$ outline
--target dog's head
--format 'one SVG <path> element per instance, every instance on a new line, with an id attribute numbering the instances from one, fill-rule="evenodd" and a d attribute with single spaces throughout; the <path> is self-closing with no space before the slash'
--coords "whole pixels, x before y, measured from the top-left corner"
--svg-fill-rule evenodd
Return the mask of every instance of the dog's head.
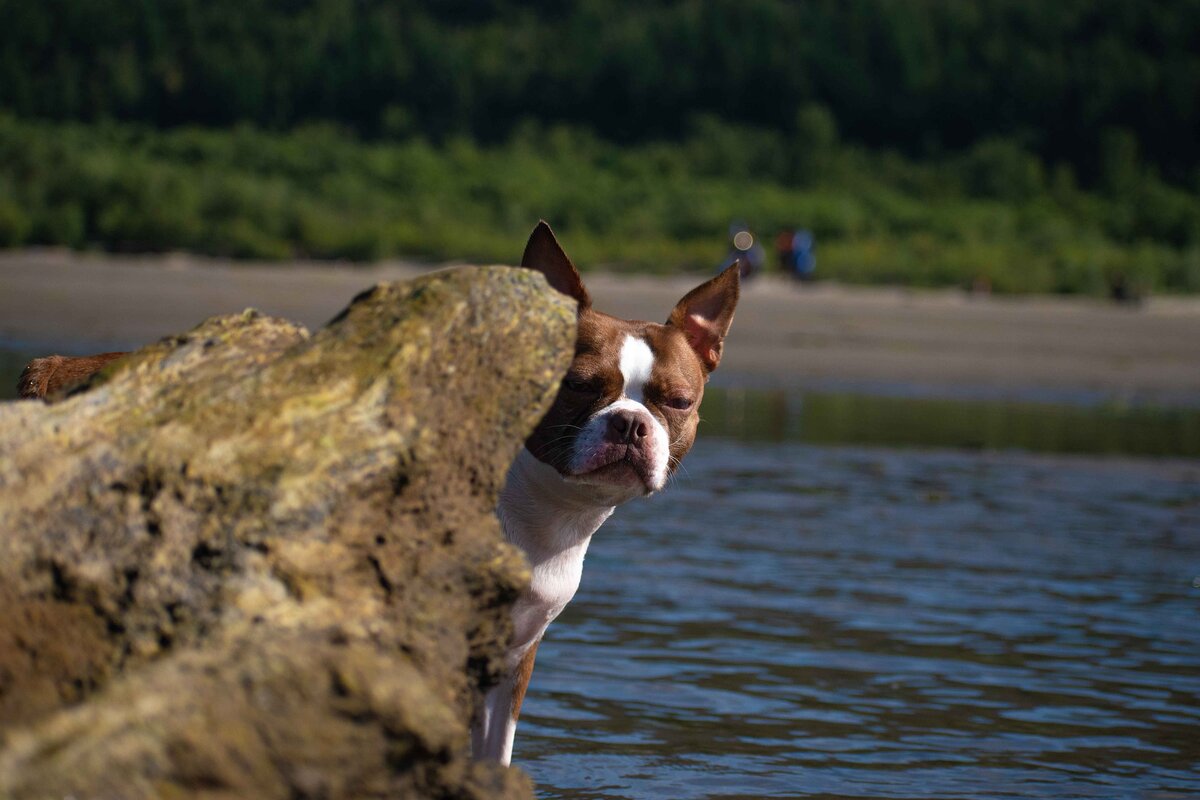
<path id="1" fill-rule="evenodd" d="M 556 468 L 565 481 L 596 486 L 598 493 L 618 502 L 660 490 L 693 444 L 699 419 L 698 409 L 709 374 L 717 368 L 739 294 L 739 274 L 737 264 L 687 293 L 675 306 L 664 324 L 622 319 L 595 310 L 580 275 L 555 238 L 548 224 L 541 222 L 530 237 L 521 265 L 542 272 L 553 287 L 578 301 L 578 335 L 574 359 L 552 407 L 525 444 L 537 459 Z"/>

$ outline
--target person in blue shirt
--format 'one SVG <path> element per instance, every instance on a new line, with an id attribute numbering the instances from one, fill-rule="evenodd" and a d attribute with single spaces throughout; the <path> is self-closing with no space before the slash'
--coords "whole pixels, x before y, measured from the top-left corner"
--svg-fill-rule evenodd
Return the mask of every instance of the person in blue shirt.
<path id="1" fill-rule="evenodd" d="M 792 260 L 791 267 L 792 275 L 798 280 L 806 282 L 812 280 L 815 276 L 816 259 L 815 254 L 815 240 L 810 230 L 802 229 L 795 233 L 792 240 L 791 255 Z"/>

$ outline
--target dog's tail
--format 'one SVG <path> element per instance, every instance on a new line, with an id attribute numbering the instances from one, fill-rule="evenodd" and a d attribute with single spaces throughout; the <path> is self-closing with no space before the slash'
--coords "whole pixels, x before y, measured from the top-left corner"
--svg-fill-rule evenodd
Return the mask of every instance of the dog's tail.
<path id="1" fill-rule="evenodd" d="M 108 352 L 100 354 L 78 357 L 55 355 L 34 359 L 26 365 L 18 380 L 17 390 L 19 398 L 34 399 L 44 399 L 62 394 L 82 384 L 112 361 L 127 354 L 123 352 Z"/>

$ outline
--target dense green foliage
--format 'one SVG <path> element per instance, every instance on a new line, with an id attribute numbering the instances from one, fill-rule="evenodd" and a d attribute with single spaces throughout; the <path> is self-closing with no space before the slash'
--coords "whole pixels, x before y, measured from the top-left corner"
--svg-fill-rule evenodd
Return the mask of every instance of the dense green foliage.
<path id="1" fill-rule="evenodd" d="M 483 149 L 465 137 L 434 146 L 419 137 L 396 143 L 364 143 L 330 126 L 309 126 L 287 133 L 268 133 L 246 127 L 225 131 L 28 122 L 0 116 L 0 244 L 60 243 L 143 250 L 182 248 L 199 252 L 261 258 L 304 256 L 368 259 L 396 255 L 511 261 L 538 216 L 552 220 L 581 264 L 711 269 L 724 254 L 724 228 L 730 218 L 743 218 L 764 234 L 802 220 L 818 234 L 820 274 L 843 281 L 962 285 L 984 277 L 1000 291 L 1103 291 L 1107 277 L 1120 272 L 1146 288 L 1200 291 L 1200 198 L 1165 185 L 1131 163 L 1111 174 L 1121 191 L 1091 193 L 1078 190 L 1065 170 L 1046 176 L 1036 158 L 1004 140 L 987 142 L 932 166 L 845 146 L 813 134 L 801 146 L 785 135 L 703 119 L 683 141 L 621 147 L 574 128 L 525 126 L 504 143 Z M 831 133 L 827 120 L 814 111 L 808 126 Z"/>
<path id="2" fill-rule="evenodd" d="M 1010 137 L 1049 163 L 1070 163 L 1085 186 L 1100 176 L 1106 135 L 1123 128 L 1135 138 L 1144 157 L 1171 182 L 1195 187 L 1200 159 L 1200 0 L 674 0 L 642 3 L 635 0 L 288 0 L 106 0 L 0 0 L 0 106 L 20 115 L 80 120 L 119 119 L 161 125 L 223 126 L 241 121 L 279 130 L 313 120 L 335 121 L 367 136 L 415 131 L 434 138 L 463 133 L 485 142 L 503 141 L 523 120 L 571 124 L 620 142 L 679 138 L 696 112 L 778 130 L 794 128 L 797 109 L 813 103 L 829 108 L 844 138 L 862 145 L 892 147 L 921 158 L 961 149 L 986 138 Z"/>
<path id="3" fill-rule="evenodd" d="M 1118 273 L 1157 289 L 1200 290 L 1200 0 L 578 0 L 286 0 L 108 0 L 0 0 L 0 244 L 51 243 L 137 249 L 179 248 L 251 257 L 374 257 L 398 254 L 509 260 L 533 219 L 544 215 L 567 234 L 585 261 L 671 268 L 681 263 L 706 268 L 722 258 L 728 221 L 743 218 L 768 237 L 784 224 L 812 226 L 820 239 L 820 274 L 847 280 L 947 284 L 986 278 L 1003 291 L 1092 291 Z"/>

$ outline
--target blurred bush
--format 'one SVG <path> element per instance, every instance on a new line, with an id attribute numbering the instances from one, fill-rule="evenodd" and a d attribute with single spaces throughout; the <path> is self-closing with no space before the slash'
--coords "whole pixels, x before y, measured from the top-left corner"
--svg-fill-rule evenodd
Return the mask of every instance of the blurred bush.
<path id="1" fill-rule="evenodd" d="M 0 246 L 46 244 L 131 250 L 181 249 L 248 258 L 377 258 L 393 256 L 511 260 L 534 218 L 546 217 L 567 233 L 581 262 L 642 269 L 709 268 L 723 257 L 728 222 L 743 219 L 767 239 L 784 226 L 806 226 L 818 236 L 818 274 L 843 280 L 991 286 L 998 291 L 1102 292 L 1116 278 L 1161 291 L 1200 290 L 1200 0 L 669 0 L 652 4 L 627 0 L 308 0 L 275 4 L 264 0 L 42 0 L 0 0 Z"/>
<path id="2" fill-rule="evenodd" d="M 924 163 L 839 143 L 823 111 L 813 107 L 793 129 L 777 132 L 698 117 L 685 140 L 619 147 L 583 129 L 526 122 L 504 143 L 484 147 L 461 135 L 435 145 L 420 137 L 367 143 L 326 122 L 275 134 L 244 125 L 223 131 L 189 128 L 161 131 L 130 125 L 33 122 L 0 115 L 0 246 L 44 244 L 146 251 L 177 249 L 235 257 L 273 259 L 304 257 L 361 260 L 401 256 L 511 262 L 534 220 L 547 217 L 566 237 L 581 264 L 645 270 L 712 269 L 725 253 L 725 229 L 731 219 L 742 219 L 767 240 L 784 226 L 805 225 L 818 236 L 818 274 L 835 280 L 937 286 L 986 284 L 1002 292 L 1103 292 L 1114 275 L 1156 291 L 1200 291 L 1200 197 L 1161 182 L 1154 169 L 1134 160 L 1113 173 L 1123 189 L 1081 190 L 1065 165 L 1046 174 L 1039 161 L 1014 140 L 992 139 L 937 161 Z"/>
<path id="3" fill-rule="evenodd" d="M 1044 164 L 1068 163 L 1085 186 L 1122 179 L 1124 167 L 1141 162 L 1154 165 L 1167 182 L 1192 189 L 1200 163 L 1200 0 L 667 0 L 650 3 L 633 0 L 305 0 L 296 3 L 261 0 L 39 0 L 0 0 L 0 108 L 23 117 L 88 121 L 112 119 L 163 127 L 252 125 L 282 130 L 320 120 L 346 126 L 362 137 L 468 136 L 494 144 L 507 140 L 526 118 L 549 124 L 565 122 L 624 144 L 683 139 L 698 116 L 791 133 L 805 146 L 792 150 L 790 167 L 805 180 L 821 167 L 822 151 L 840 140 L 871 148 L 895 147 L 909 158 L 936 158 L 995 138 L 1015 140 Z M 783 157 L 769 142 L 758 142 L 748 151 L 759 167 Z M 995 146 L 975 154 L 980 159 L 1013 157 Z M 985 192 L 1020 188 L 980 185 Z"/>

